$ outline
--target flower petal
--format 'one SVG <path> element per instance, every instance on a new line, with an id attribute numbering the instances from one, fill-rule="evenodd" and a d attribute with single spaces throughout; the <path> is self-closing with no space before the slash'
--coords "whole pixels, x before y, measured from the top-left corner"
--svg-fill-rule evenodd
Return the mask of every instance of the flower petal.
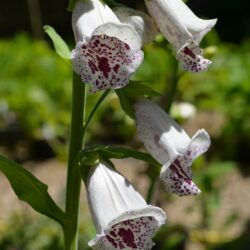
<path id="1" fill-rule="evenodd" d="M 192 138 L 190 143 L 188 147 L 187 153 L 192 160 L 192 161 L 207 151 L 211 143 L 209 135 L 204 129 L 200 129 L 202 130 L 198 130 Z"/>
<path id="2" fill-rule="evenodd" d="M 106 23 L 96 28 L 94 32 L 93 31 L 93 35 L 100 35 L 104 34 L 108 36 L 117 38 L 118 39 L 124 43 L 128 44 L 131 50 L 136 50 L 134 51 L 140 50 L 142 43 L 141 37 L 140 36 L 132 26 L 127 24 L 120 24 L 109 22 L 111 23 Z"/>
<path id="3" fill-rule="evenodd" d="M 76 46 L 75 50 L 72 51 L 73 63 L 74 71 L 80 75 L 83 82 L 92 84 L 91 92 L 95 92 L 98 90 L 103 90 L 111 88 L 115 89 L 120 88 L 128 84 L 130 76 L 137 68 L 143 60 L 143 52 L 140 50 L 135 51 L 130 48 L 129 45 L 117 39 L 117 38 L 108 36 L 103 34 L 104 35 L 98 35 L 92 36 L 91 40 L 88 43 L 78 42 Z"/>
<path id="4" fill-rule="evenodd" d="M 74 33 L 76 42 L 81 41 L 87 42 L 90 38 L 94 30 L 99 26 L 105 23 L 109 22 L 118 23 L 119 25 L 120 21 L 114 13 L 109 7 L 109 6 L 105 4 L 98 0 L 89 0 L 87 1 L 77 1 L 72 14 L 72 26 Z"/>
<path id="5" fill-rule="evenodd" d="M 158 30 L 154 21 L 145 13 L 144 12 L 135 10 L 131 8 L 125 7 L 120 7 L 120 6 L 113 9 L 114 13 L 118 16 L 119 20 L 124 23 L 129 24 L 133 27 L 142 38 L 142 42 L 144 46 L 145 45 L 153 41 L 158 32 Z"/>
<path id="6" fill-rule="evenodd" d="M 94 167 L 88 177 L 87 190 L 89 205 L 92 217 L 98 233 L 102 233 L 105 228 L 109 227 L 108 225 L 116 218 L 125 213 L 132 210 L 144 209 L 147 205 L 145 201 L 142 197 L 126 179 L 126 178 L 114 170 L 101 163 Z M 128 219 L 133 217 L 125 217 Z M 120 220 L 116 222 L 113 223 L 118 223 Z M 105 216 L 103 215 L 105 210 Z"/>
<path id="7" fill-rule="evenodd" d="M 183 46 L 185 45 L 186 41 L 187 41 L 192 38 L 192 34 L 190 33 L 185 25 L 183 25 L 178 15 L 178 8 L 176 8 L 176 0 L 145 0 L 145 3 L 151 16 L 152 16 L 157 24 L 159 29 L 168 41 L 174 46 L 177 51 Z"/>
<path id="8" fill-rule="evenodd" d="M 187 71 L 194 72 L 198 72 L 206 70 L 211 63 L 211 61 L 207 59 L 203 58 L 202 53 L 203 55 L 202 48 L 201 50 L 195 42 L 190 42 L 189 44 L 178 51 L 176 58 L 181 62 L 183 68 Z"/>
<path id="9" fill-rule="evenodd" d="M 97 237 L 88 243 L 94 249 L 126 249 L 128 250 L 137 249 L 150 250 L 154 244 L 151 239 L 161 225 L 165 223 L 166 217 L 165 213 L 159 208 L 152 206 L 148 206 L 142 209 L 132 211 L 128 211 L 115 219 L 107 226 L 104 233 L 96 236 Z"/>
<path id="10" fill-rule="evenodd" d="M 200 193 L 201 192 L 199 189 L 192 180 L 191 174 L 191 170 L 190 166 L 192 162 L 188 159 L 182 156 L 178 156 L 172 163 L 172 164 L 167 166 L 163 166 L 161 171 L 160 178 L 164 183 L 166 190 L 166 191 L 177 194 L 180 196 L 196 195 Z"/>
<path id="11" fill-rule="evenodd" d="M 135 107 L 135 111 L 137 131 L 139 138 L 143 141 L 146 148 L 152 155 L 157 161 L 163 165 L 172 159 L 176 157 L 177 154 L 180 154 L 185 152 L 191 140 L 184 130 L 173 120 L 158 106 L 152 102 L 145 100 L 141 100 L 136 103 Z"/>
<path id="12" fill-rule="evenodd" d="M 173 11 L 174 9 L 177 21 L 187 28 L 190 33 L 195 36 L 196 36 L 200 37 L 199 38 L 198 44 L 205 34 L 210 31 L 215 25 L 217 21 L 217 19 L 213 19 L 205 20 L 200 18 L 196 16 L 186 4 L 181 0 L 164 0 L 170 3 L 168 4 L 171 5 Z"/>

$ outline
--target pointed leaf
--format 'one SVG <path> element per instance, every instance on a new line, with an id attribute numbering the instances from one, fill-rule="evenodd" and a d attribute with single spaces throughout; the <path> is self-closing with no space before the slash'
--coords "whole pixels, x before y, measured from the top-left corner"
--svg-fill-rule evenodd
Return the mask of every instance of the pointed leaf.
<path id="1" fill-rule="evenodd" d="M 123 88 L 124 93 L 125 91 L 126 96 L 130 98 L 137 97 L 148 97 L 161 96 L 161 94 L 156 91 L 148 86 L 148 85 L 141 83 L 143 82 L 137 81 L 130 81 L 130 82 L 127 86 Z"/>
<path id="2" fill-rule="evenodd" d="M 8 179 L 14 191 L 20 200 L 27 202 L 33 209 L 40 213 L 45 215 L 62 224 L 66 217 L 65 213 L 60 209 L 52 199 L 47 191 L 48 186 L 41 182 L 28 171 L 20 165 L 1 156 L 0 157 L 0 169 Z"/>
<path id="3" fill-rule="evenodd" d="M 43 26 L 44 30 L 48 35 L 51 39 L 55 48 L 56 53 L 60 56 L 65 59 L 71 59 L 71 53 L 69 49 L 67 44 L 66 43 L 58 34 L 53 27 L 52 27 L 48 25 Z"/>
<path id="4" fill-rule="evenodd" d="M 130 118 L 134 119 L 134 112 L 131 104 L 131 100 L 128 98 L 126 94 L 123 90 L 124 89 L 118 89 L 115 91 L 119 99 L 120 103 L 121 106 L 124 111 Z"/>
<path id="5" fill-rule="evenodd" d="M 107 147 L 105 148 L 99 149 L 99 154 L 105 158 L 114 158 L 118 159 L 129 158 L 135 158 L 135 159 L 144 161 L 150 164 L 159 166 L 159 164 L 152 156 L 147 153 L 145 153 L 141 152 L 126 148 L 116 147 Z"/>

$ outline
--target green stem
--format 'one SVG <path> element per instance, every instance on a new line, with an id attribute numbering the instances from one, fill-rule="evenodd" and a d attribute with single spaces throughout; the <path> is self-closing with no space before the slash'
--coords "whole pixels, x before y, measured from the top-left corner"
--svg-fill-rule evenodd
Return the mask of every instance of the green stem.
<path id="1" fill-rule="evenodd" d="M 81 184 L 81 178 L 80 171 L 77 167 L 75 163 L 75 159 L 78 152 L 83 146 L 83 141 L 84 133 L 83 126 L 85 118 L 85 106 L 86 96 L 85 84 L 82 83 L 79 76 L 73 73 L 73 79 L 72 102 L 71 129 L 70 134 L 69 154 L 68 165 L 67 179 L 66 200 L 66 212 L 70 218 L 65 223 L 63 228 L 64 232 L 64 240 L 65 250 L 77 250 L 77 245 L 78 241 L 77 237 L 78 217 L 79 203 Z"/>
<path id="2" fill-rule="evenodd" d="M 95 113 L 95 112 L 100 105 L 106 97 L 110 91 L 111 90 L 106 90 L 99 99 L 95 105 L 93 109 L 88 117 L 84 126 L 83 131 L 85 132 L 92 118 Z"/>

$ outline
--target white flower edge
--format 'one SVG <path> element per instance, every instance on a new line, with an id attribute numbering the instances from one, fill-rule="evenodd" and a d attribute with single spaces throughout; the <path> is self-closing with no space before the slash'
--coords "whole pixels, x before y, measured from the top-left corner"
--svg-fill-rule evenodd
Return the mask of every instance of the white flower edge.
<path id="1" fill-rule="evenodd" d="M 128 44 L 132 51 L 133 50 L 140 50 L 142 44 L 142 40 L 140 36 L 132 26 L 127 24 L 121 23 L 120 24 L 107 22 L 109 23 L 107 23 L 101 25 L 94 30 L 92 35 L 100 35 L 104 34 L 111 37 L 114 37 L 127 44 Z"/>
<path id="2" fill-rule="evenodd" d="M 109 6 L 105 4 L 98 0 L 88 0 L 86 1 L 82 0 L 78 0 L 76 3 L 72 13 L 72 26 L 75 37 L 76 42 L 78 41 L 82 41 L 87 42 L 90 38 L 91 37 L 94 30 L 99 26 L 106 22 L 116 23 L 119 24 L 120 22 L 116 15 L 114 13 L 109 7 Z M 87 23 L 88 25 L 85 24 Z"/>
<path id="3" fill-rule="evenodd" d="M 105 227 L 103 232 L 101 234 L 97 234 L 95 238 L 90 241 L 89 241 L 88 245 L 94 249 L 98 249 L 94 247 L 100 242 L 100 240 L 104 237 L 106 237 L 112 227 L 120 223 L 125 221 L 137 219 L 139 218 L 150 217 L 154 218 L 157 224 L 157 229 L 164 224 L 167 218 L 166 214 L 163 211 L 163 210 L 157 207 L 151 205 L 147 205 L 146 207 L 140 209 L 130 210 L 127 211 L 123 213 L 114 219 Z M 151 239 L 151 237 L 156 233 L 152 234 L 149 240 L 151 246 L 155 245 L 154 244 Z"/>
<path id="4" fill-rule="evenodd" d="M 128 24 L 120 22 L 120 21 L 114 12 L 109 7 L 107 4 L 103 3 L 99 0 L 95 0 L 81 1 L 78 0 L 74 8 L 72 15 L 72 26 L 74 33 L 76 42 L 82 41 L 82 42 L 86 43 L 90 40 L 93 35 L 100 35 L 104 34 L 118 39 L 123 42 L 128 44 L 132 50 L 137 50 L 141 48 L 142 41 L 140 36 L 134 28 L 134 27 Z"/>
<path id="5" fill-rule="evenodd" d="M 145 13 L 141 11 L 135 10 L 131 8 L 127 7 L 119 6 L 113 9 L 114 12 L 117 16 L 121 22 L 131 25 L 137 32 L 141 37 L 142 39 L 142 45 L 145 45 L 152 42 L 157 34 L 158 33 L 158 29 L 153 19 Z"/>

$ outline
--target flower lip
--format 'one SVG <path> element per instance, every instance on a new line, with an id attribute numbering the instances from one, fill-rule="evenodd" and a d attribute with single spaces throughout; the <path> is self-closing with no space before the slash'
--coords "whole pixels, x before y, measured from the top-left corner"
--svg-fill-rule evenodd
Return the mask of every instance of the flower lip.
<path id="1" fill-rule="evenodd" d="M 180 49 L 177 51 L 176 58 L 178 60 L 181 62 L 183 68 L 187 71 L 194 72 L 198 72 L 206 70 L 208 67 L 212 62 L 208 59 L 203 58 L 203 50 L 199 48 L 199 46 L 193 41 L 191 41 L 186 43 L 188 45 L 185 45 Z"/>
<path id="2" fill-rule="evenodd" d="M 125 249 L 139 249 L 150 250 L 154 244 L 151 239 L 161 225 L 165 224 L 166 216 L 164 212 L 159 208 L 149 205 L 143 208 L 134 210 L 128 210 L 112 220 L 104 229 L 102 233 L 95 235 L 97 236 L 88 243 L 94 249 Z"/>
<path id="3" fill-rule="evenodd" d="M 166 190 L 169 192 L 177 194 L 181 196 L 192 195 L 196 195 L 201 192 L 192 180 L 192 176 L 191 165 L 194 160 L 199 156 L 205 152 L 206 152 L 210 145 L 210 140 L 209 136 L 205 130 L 203 129 L 197 131 L 195 135 L 192 137 L 191 141 L 186 150 L 183 154 L 177 154 L 167 162 L 163 166 L 161 170 L 160 179 L 164 182 Z"/>

